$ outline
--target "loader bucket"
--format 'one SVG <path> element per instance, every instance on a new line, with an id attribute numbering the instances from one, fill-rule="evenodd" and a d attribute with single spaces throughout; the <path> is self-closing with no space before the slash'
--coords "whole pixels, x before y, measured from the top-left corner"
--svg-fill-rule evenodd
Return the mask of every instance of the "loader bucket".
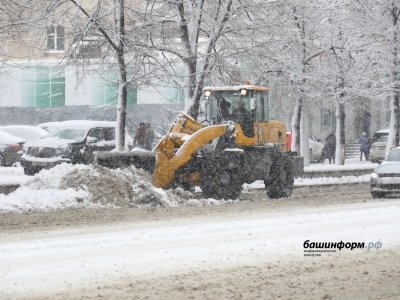
<path id="1" fill-rule="evenodd" d="M 133 165 L 137 168 L 143 169 L 147 171 L 152 173 L 155 167 L 156 156 L 155 153 L 156 152 L 144 150 L 133 150 L 128 152 L 99 152 L 95 153 L 95 164 L 101 165 L 101 166 L 114 169 L 119 168 L 127 167 Z"/>

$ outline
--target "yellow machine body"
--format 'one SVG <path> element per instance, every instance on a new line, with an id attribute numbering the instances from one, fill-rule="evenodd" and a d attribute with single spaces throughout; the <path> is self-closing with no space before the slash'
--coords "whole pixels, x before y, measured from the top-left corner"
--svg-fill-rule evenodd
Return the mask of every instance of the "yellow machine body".
<path id="1" fill-rule="evenodd" d="M 218 138 L 226 134 L 230 129 L 230 134 L 234 139 L 238 148 L 245 148 L 258 146 L 273 145 L 278 147 L 281 152 L 287 152 L 286 139 L 286 128 L 283 122 L 275 120 L 269 120 L 265 117 L 258 121 L 256 117 L 252 123 L 254 135 L 250 136 L 245 135 L 240 124 L 232 122 L 225 122 L 221 124 L 215 121 L 210 124 L 207 122 L 200 123 L 185 113 L 181 112 L 167 133 L 153 150 L 156 154 L 156 162 L 153 174 L 153 184 L 158 187 L 165 188 L 171 185 L 177 170 L 189 162 L 197 153 L 200 148 Z M 247 86 L 231 87 L 214 88 L 206 89 L 215 93 L 222 92 L 226 95 L 228 93 L 237 93 L 244 89 L 251 92 L 264 92 L 269 91 L 269 88 L 245 85 Z M 184 180 L 189 181 L 193 184 L 197 185 L 200 179 L 199 170 L 189 170 L 184 175 Z"/>

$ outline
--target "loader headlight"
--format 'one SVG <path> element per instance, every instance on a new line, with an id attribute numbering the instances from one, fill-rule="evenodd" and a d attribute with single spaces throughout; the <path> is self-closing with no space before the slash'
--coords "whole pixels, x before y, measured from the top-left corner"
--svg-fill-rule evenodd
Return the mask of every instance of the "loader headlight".
<path id="1" fill-rule="evenodd" d="M 371 175 L 371 180 L 372 178 L 375 179 L 379 177 L 380 176 L 376 173 L 374 171 Z"/>

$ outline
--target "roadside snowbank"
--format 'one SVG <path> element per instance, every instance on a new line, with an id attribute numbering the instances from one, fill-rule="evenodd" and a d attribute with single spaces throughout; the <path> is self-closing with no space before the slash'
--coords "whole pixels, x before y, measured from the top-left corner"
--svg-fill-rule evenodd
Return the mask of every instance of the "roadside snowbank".
<path id="1" fill-rule="evenodd" d="M 208 205 L 220 205 L 225 203 L 240 200 L 228 200 L 200 199 L 199 195 L 181 189 L 165 190 L 154 187 L 151 183 L 151 178 L 148 173 L 133 167 L 113 170 L 99 166 L 61 164 L 49 170 L 43 170 L 32 178 L 18 173 L 18 167 L 5 177 L 4 183 L 8 178 L 9 182 L 15 182 L 18 177 L 21 185 L 15 192 L 5 195 L 0 194 L 0 212 L 20 212 L 32 210 L 51 210 L 81 207 L 145 207 L 169 207 L 187 205 L 197 206 Z M 307 186 L 314 185 L 361 183 L 370 181 L 370 174 L 362 176 L 325 177 L 310 179 L 295 179 L 295 186 Z M 244 191 L 251 189 L 264 189 L 263 181 L 257 181 L 252 184 L 244 184 Z"/>
<path id="2" fill-rule="evenodd" d="M 377 163 L 373 163 L 369 161 L 360 161 L 356 159 L 350 159 L 345 161 L 347 162 L 343 165 L 330 164 L 324 163 L 320 163 L 312 164 L 309 166 L 304 168 L 305 173 L 306 172 L 314 172 L 318 171 L 325 172 L 346 171 L 355 170 L 372 170 L 379 165 Z"/>
<path id="3" fill-rule="evenodd" d="M 153 186 L 149 175 L 144 171 L 132 167 L 125 169 L 110 169 L 99 166 L 61 164 L 49 170 L 43 170 L 29 179 L 21 180 L 21 187 L 12 193 L 5 195 L 0 194 L 0 212 L 39 210 L 51 210 L 67 208 L 104 206 L 115 207 L 171 207 L 181 205 L 205 205 L 220 204 L 226 202 L 212 199 L 196 199 L 193 193 L 179 188 L 167 191 Z"/>

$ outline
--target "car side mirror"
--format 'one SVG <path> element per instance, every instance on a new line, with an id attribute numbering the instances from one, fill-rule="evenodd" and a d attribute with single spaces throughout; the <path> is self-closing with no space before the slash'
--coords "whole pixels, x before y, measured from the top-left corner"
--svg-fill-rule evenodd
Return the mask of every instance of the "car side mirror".
<path id="1" fill-rule="evenodd" d="M 95 143 L 99 140 L 95 137 L 89 137 L 91 136 L 87 137 L 86 142 L 90 144 L 91 143 Z"/>

